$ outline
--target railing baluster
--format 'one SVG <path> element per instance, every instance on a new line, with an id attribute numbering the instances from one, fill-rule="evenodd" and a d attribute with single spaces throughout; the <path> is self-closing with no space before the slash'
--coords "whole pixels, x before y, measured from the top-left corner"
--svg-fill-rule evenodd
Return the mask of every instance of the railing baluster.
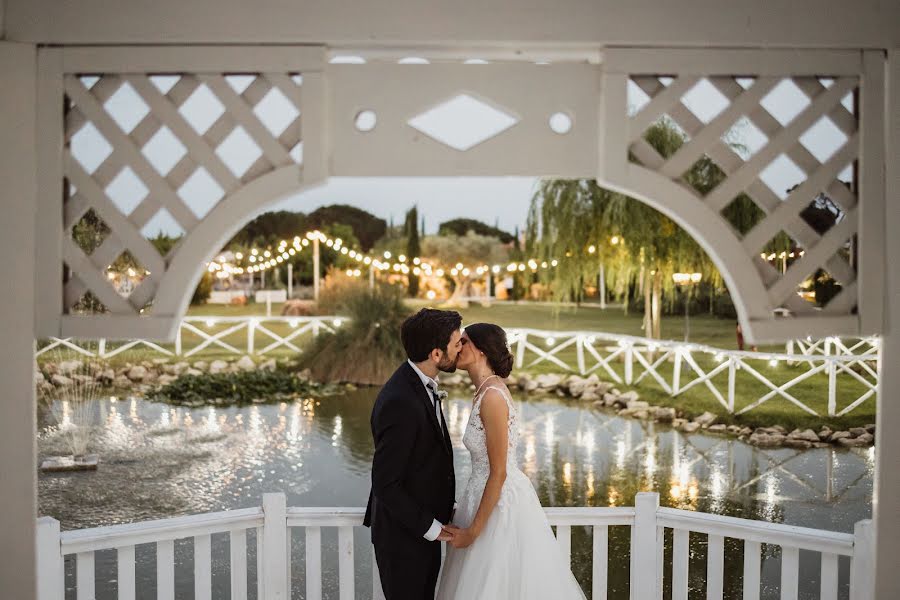
<path id="1" fill-rule="evenodd" d="M 594 525 L 593 530 L 592 582 L 592 596 L 593 600 L 607 600 L 608 574 L 608 526 L 604 525 Z"/>
<path id="2" fill-rule="evenodd" d="M 761 550 L 759 542 L 751 541 L 744 541 L 744 548 L 743 590 L 743 600 L 759 600 L 760 594 L 761 560 L 760 553 Z"/>
<path id="3" fill-rule="evenodd" d="M 689 541 L 690 531 L 682 529 L 675 529 L 673 535 L 673 558 L 672 581 L 672 600 L 688 600 Z"/>
<path id="4" fill-rule="evenodd" d="M 322 596 L 322 575 L 321 552 L 321 527 L 306 526 L 306 596 L 307 600 L 321 600 Z"/>
<path id="5" fill-rule="evenodd" d="M 821 573 L 820 600 L 837 600 L 838 578 L 839 573 L 838 566 L 838 556 L 834 554 L 823 553 L 821 557 Z"/>
<path id="6" fill-rule="evenodd" d="M 76 596 L 77 600 L 95 600 L 95 583 L 94 552 L 83 552 L 76 555 L 76 579 L 77 591 Z"/>
<path id="7" fill-rule="evenodd" d="M 556 532 L 556 538 L 558 546 L 565 559 L 565 563 L 571 568 L 571 526 L 565 525 L 557 525 Z"/>
<path id="8" fill-rule="evenodd" d="M 38 518 L 36 534 L 37 566 L 37 600 L 63 600 L 65 595 L 64 572 L 64 565 L 60 535 L 60 522 L 50 517 L 44 517 Z"/>
<path id="9" fill-rule="evenodd" d="M 264 527 L 256 527 L 256 554 L 257 590 L 257 599 L 262 600 L 266 599 L 265 592 L 264 561 Z"/>
<path id="10" fill-rule="evenodd" d="M 644 492 L 639 492 L 635 498 L 635 515 L 632 533 L 631 576 L 632 584 L 631 591 L 633 600 L 654 600 L 658 598 L 657 580 L 654 576 L 656 567 L 656 550 L 657 532 L 656 513 L 659 507 L 659 494 Z"/>
<path id="11" fill-rule="evenodd" d="M 724 591 L 724 537 L 720 535 L 708 535 L 708 542 L 707 567 L 707 600 L 722 600 Z"/>
<path id="12" fill-rule="evenodd" d="M 135 547 L 132 545 L 117 548 L 117 578 L 118 600 L 135 600 Z"/>
<path id="13" fill-rule="evenodd" d="M 211 535 L 200 535 L 194 537 L 194 580 L 195 600 L 211 600 Z"/>
<path id="14" fill-rule="evenodd" d="M 286 496 L 282 493 L 268 493 L 263 496 L 264 527 L 263 550 L 265 560 L 263 566 L 263 577 L 265 577 L 266 600 L 287 600 L 289 596 L 289 571 L 287 567 L 290 560 L 290 538 L 286 518 Z"/>
<path id="15" fill-rule="evenodd" d="M 339 573 L 339 588 L 340 600 L 354 600 L 355 596 L 354 548 L 353 527 L 349 526 L 341 526 L 338 531 Z"/>
<path id="16" fill-rule="evenodd" d="M 156 558 L 157 576 L 157 600 L 174 600 L 174 540 L 163 540 L 157 542 Z"/>
<path id="17" fill-rule="evenodd" d="M 246 600 L 247 596 L 247 557 L 246 530 L 230 531 L 230 564 L 231 600 Z"/>
<path id="18" fill-rule="evenodd" d="M 797 600 L 799 588 L 799 548 L 785 546 L 782 549 L 781 574 L 781 600 Z"/>

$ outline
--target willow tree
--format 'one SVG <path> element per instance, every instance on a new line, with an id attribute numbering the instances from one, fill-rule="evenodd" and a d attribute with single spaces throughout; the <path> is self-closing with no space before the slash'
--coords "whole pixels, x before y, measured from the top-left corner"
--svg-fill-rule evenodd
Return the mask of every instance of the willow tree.
<path id="1" fill-rule="evenodd" d="M 437 265 L 442 265 L 446 277 L 450 277 L 454 284 L 454 290 L 447 302 L 452 305 L 465 304 L 463 299 L 472 283 L 479 279 L 485 279 L 489 275 L 483 271 L 479 273 L 477 268 L 485 266 L 491 267 L 496 264 L 505 264 L 508 259 L 508 251 L 498 238 L 480 235 L 470 231 L 465 236 L 450 235 L 430 236 L 423 239 L 423 257 Z M 455 267 L 460 264 L 461 269 Z"/>

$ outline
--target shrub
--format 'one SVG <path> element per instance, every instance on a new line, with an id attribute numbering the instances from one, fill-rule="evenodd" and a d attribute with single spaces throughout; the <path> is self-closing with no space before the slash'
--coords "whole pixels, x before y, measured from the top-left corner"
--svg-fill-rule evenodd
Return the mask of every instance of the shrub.
<path id="1" fill-rule="evenodd" d="M 412 311 L 403 304 L 403 291 L 393 286 L 381 285 L 369 290 L 367 283 L 347 278 L 345 282 L 336 277 L 334 285 L 329 287 L 320 297 L 320 309 L 349 317 L 350 321 L 332 333 L 322 333 L 307 349 L 300 361 L 300 368 L 309 368 L 314 379 L 318 381 L 339 382 L 349 382 L 367 385 L 381 385 L 405 358 L 399 334 L 401 324 Z"/>
<path id="2" fill-rule="evenodd" d="M 148 397 L 171 404 L 188 406 L 248 404 L 263 401 L 267 402 L 295 398 L 309 395 L 315 391 L 319 395 L 326 391 L 298 374 L 284 371 L 251 371 L 245 372 L 192 375 L 182 375 L 175 380 L 152 391 Z"/>

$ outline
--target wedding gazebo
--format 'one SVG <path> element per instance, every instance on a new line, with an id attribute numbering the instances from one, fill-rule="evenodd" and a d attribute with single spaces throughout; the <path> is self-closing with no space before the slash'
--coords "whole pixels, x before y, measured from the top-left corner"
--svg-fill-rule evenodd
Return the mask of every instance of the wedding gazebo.
<path id="1" fill-rule="evenodd" d="M 0 479 L 3 483 L 0 576 L 4 598 L 37 598 L 34 343 L 36 338 L 172 339 L 206 262 L 240 226 L 285 196 L 322 183 L 332 176 L 533 176 L 588 177 L 642 200 L 673 218 L 699 241 L 725 277 L 748 341 L 780 341 L 802 337 L 879 335 L 882 366 L 878 403 L 873 563 L 854 567 L 872 582 L 853 593 L 881 599 L 900 598 L 900 472 L 890 466 L 899 453 L 900 404 L 900 291 L 900 197 L 900 3 L 874 0 L 746 2 L 513 2 L 509 0 L 454 3 L 402 0 L 378 3 L 205 0 L 110 1 L 0 0 L 0 187 L 3 197 L 0 239 L 7 292 L 1 318 L 0 380 L 5 388 L 0 435 Z M 445 144 L 411 121 L 460 97 L 508 115 L 511 125 L 460 144 Z M 127 250 L 151 273 L 125 298 L 105 278 L 106 265 Z M 688 141 L 675 155 L 664 159 L 641 137 L 646 128 L 665 114 L 686 133 Z M 841 283 L 842 291 L 823 308 L 813 308 L 795 294 L 798 284 L 821 267 Z M 844 209 L 844 219 L 823 234 L 812 229 L 798 214 L 821 192 L 827 192 Z M 140 230 L 164 210 L 184 232 L 180 244 L 163 257 L 146 240 Z M 784 273 L 759 258 L 760 247 L 783 230 L 806 250 Z M 89 209 L 101 216 L 111 233 L 90 256 L 73 243 L 70 229 Z M 765 167 L 786 156 L 803 174 L 803 182 L 782 199 L 759 180 Z M 767 216 L 744 236 L 733 230 L 720 213 L 743 191 Z M 725 104 L 715 117 L 702 121 L 680 102 L 698 82 L 714 88 Z M 686 185 L 681 176 L 702 156 L 713 160 L 727 178 L 705 195 Z M 762 101 L 778 85 L 790 85 L 802 95 L 802 108 L 786 123 L 774 118 Z M 845 140 L 829 157 L 816 157 L 802 142 L 803 134 L 825 118 Z M 736 153 L 722 138 L 739 119 L 748 119 L 767 141 L 750 157 Z M 213 179 L 222 196 L 200 217 L 179 192 L 192 177 Z M 147 190 L 127 215 L 114 206 L 105 190 L 125 170 Z M 222 108 L 202 132 L 184 119 L 182 108 L 202 86 Z M 72 157 L 71 140 L 85 130 L 100 136 L 108 150 L 90 167 Z M 112 117 L 109 100 L 127 86 L 146 109 L 126 128 Z M 183 150 L 165 170 L 147 159 L 145 149 L 161 135 L 175 137 Z M 276 131 L 260 120 L 255 108 L 275 95 L 295 116 Z M 238 136 L 257 149 L 240 169 L 224 163 L 219 150 Z M 70 310 L 88 292 L 101 301 L 109 312 L 85 317 Z M 629 111 L 627 90 L 637 87 L 649 98 L 640 111 Z M 854 175 L 849 188 L 837 179 L 848 166 Z M 652 543 L 655 528 L 644 524 L 638 533 Z M 225 80 L 234 74 L 245 78 L 239 90 Z M 652 588 L 642 584 L 634 597 L 649 597 Z M 849 243 L 855 249 L 849 262 L 840 251 Z"/>

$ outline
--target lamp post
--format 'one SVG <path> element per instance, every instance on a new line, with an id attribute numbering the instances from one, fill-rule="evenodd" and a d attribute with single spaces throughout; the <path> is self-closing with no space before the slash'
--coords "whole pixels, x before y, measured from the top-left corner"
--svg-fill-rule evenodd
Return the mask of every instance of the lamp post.
<path id="1" fill-rule="evenodd" d="M 690 289 L 701 281 L 703 275 L 699 272 L 689 273 L 681 273 L 679 272 L 672 275 L 675 284 L 685 289 L 685 328 L 684 341 L 688 343 L 689 339 L 690 324 L 689 317 L 689 309 Z"/>

